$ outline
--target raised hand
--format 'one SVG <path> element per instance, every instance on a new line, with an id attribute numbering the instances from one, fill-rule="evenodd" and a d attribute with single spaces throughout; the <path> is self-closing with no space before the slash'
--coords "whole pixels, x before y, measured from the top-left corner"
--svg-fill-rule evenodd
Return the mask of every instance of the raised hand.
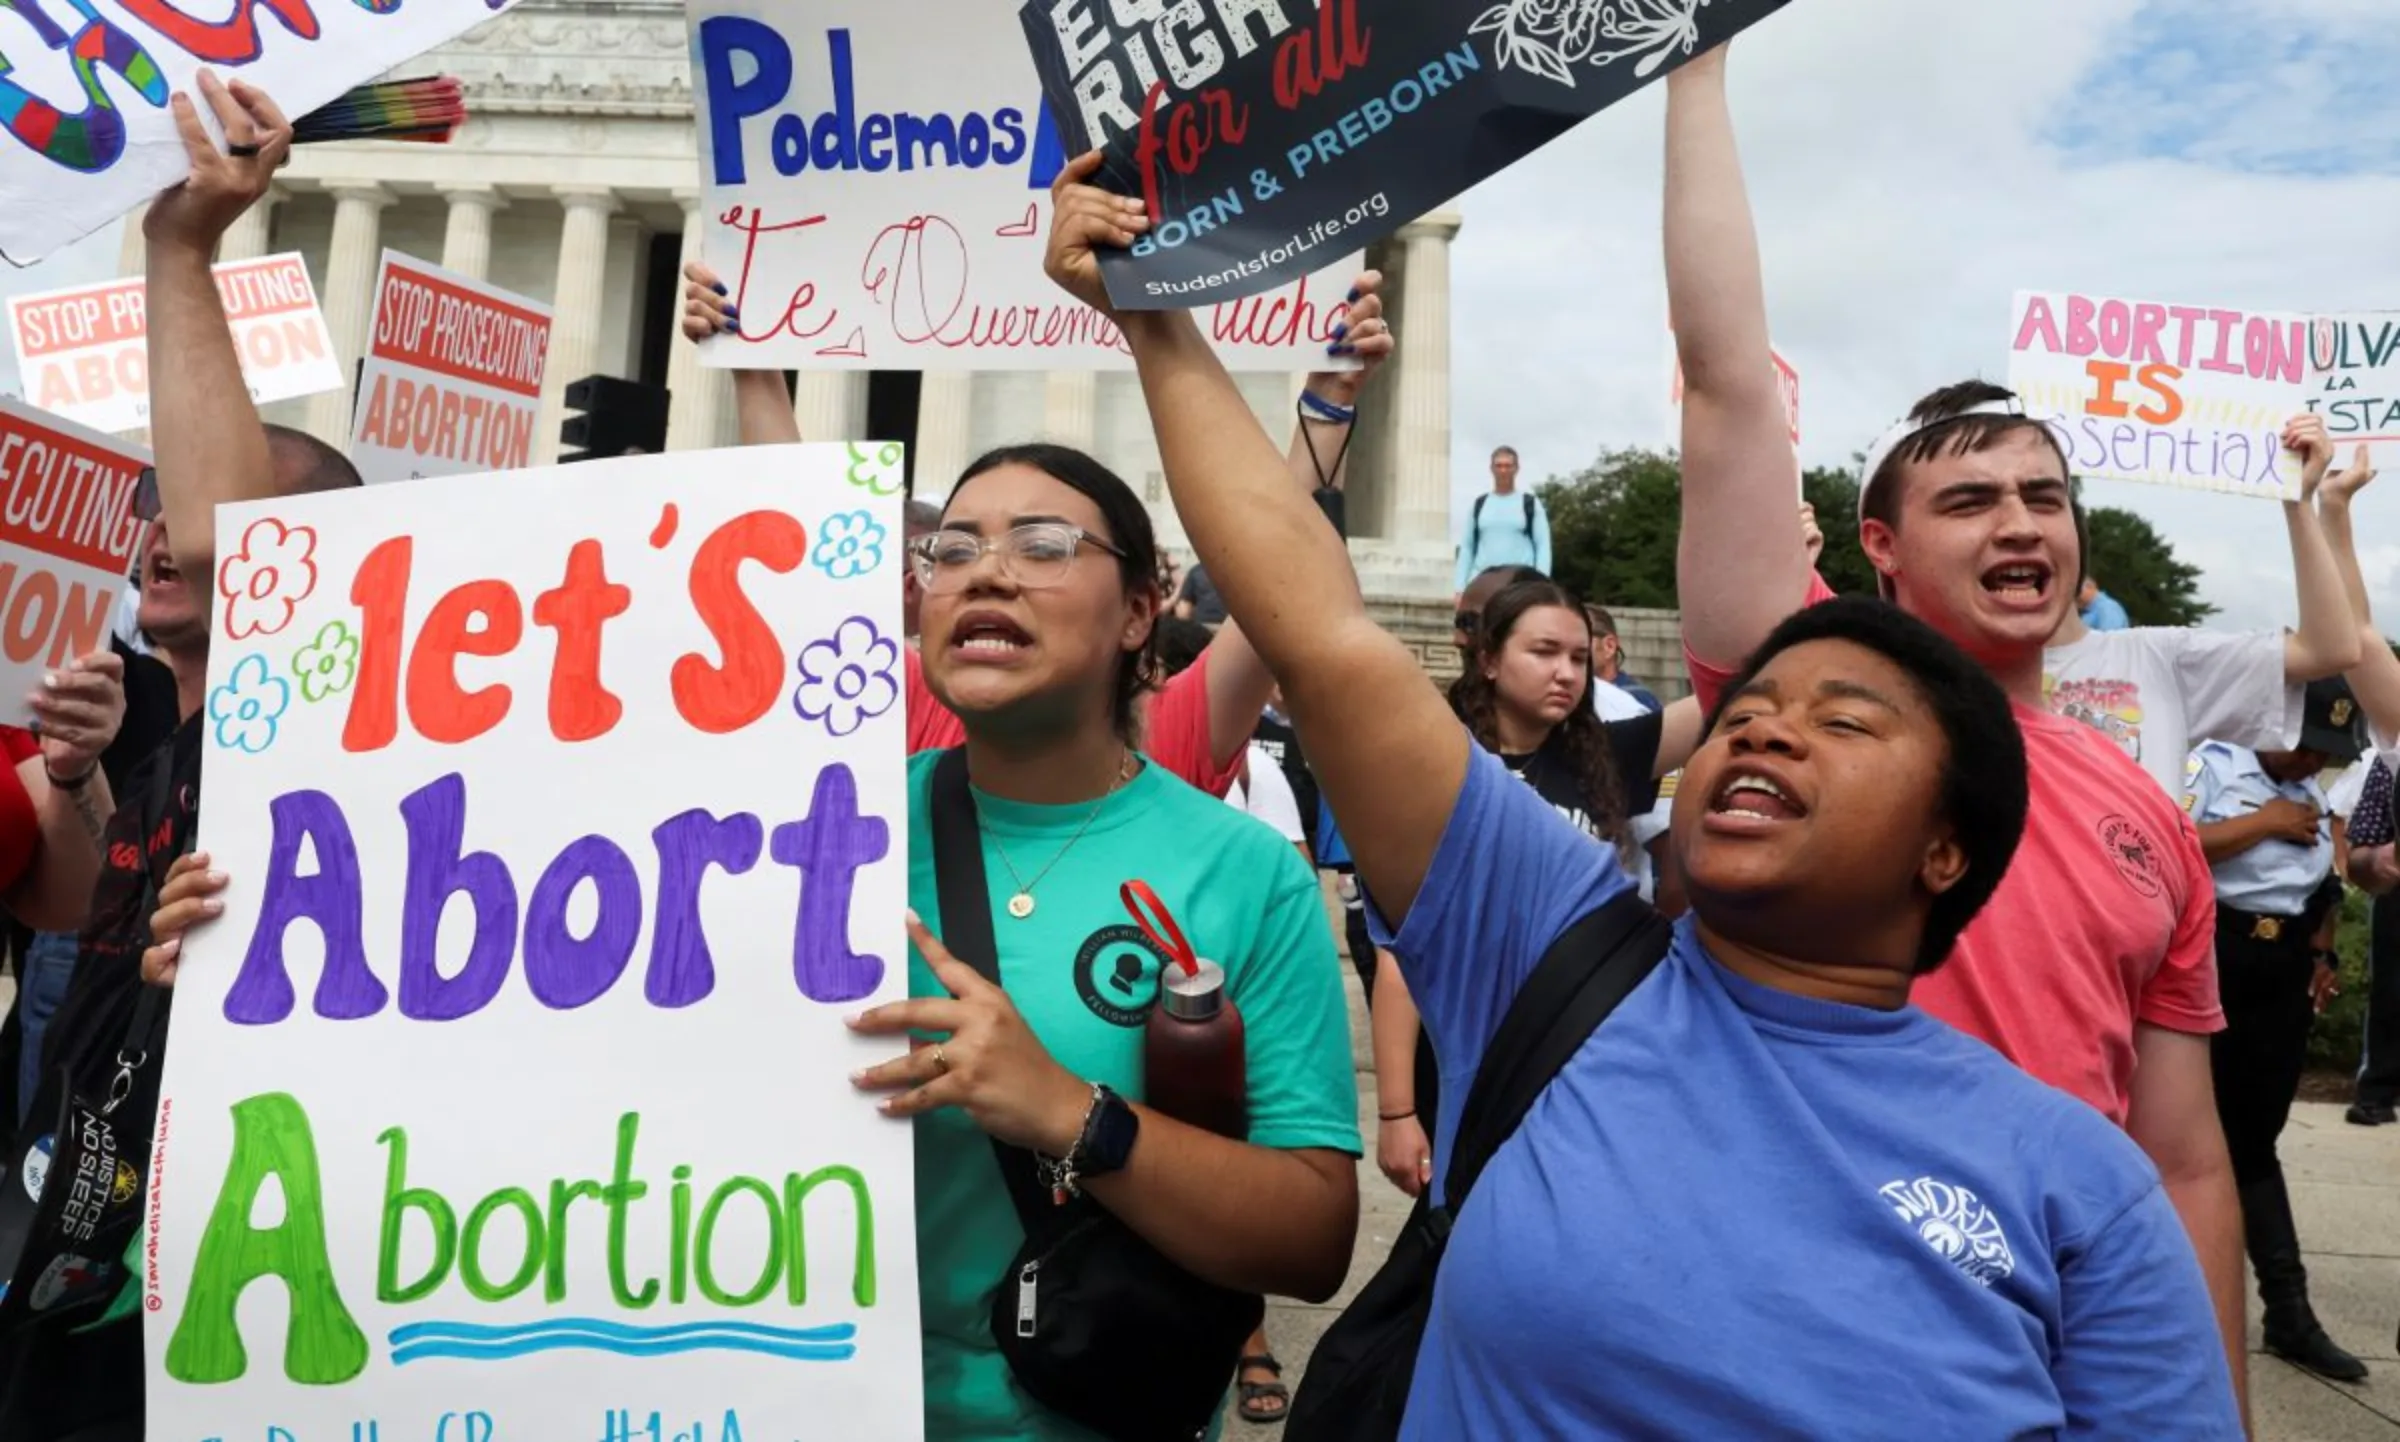
<path id="1" fill-rule="evenodd" d="M 2287 421 L 2282 432 L 2282 443 L 2285 449 L 2299 454 L 2302 461 L 2302 501 L 2313 499 L 2326 477 L 2335 450 L 2321 415 L 2309 413 L 2296 416 Z"/>
<path id="2" fill-rule="evenodd" d="M 190 165 L 188 177 L 160 194 L 143 220 L 145 237 L 152 245 L 181 245 L 211 252 L 230 225 L 266 194 L 276 170 L 289 159 L 293 128 L 267 93 L 237 78 L 229 86 L 205 69 L 198 73 L 197 88 L 224 131 L 227 149 L 220 151 L 203 126 L 191 94 L 179 91 L 171 98 L 171 110 Z"/>
<path id="3" fill-rule="evenodd" d="M 1355 405 L 1366 383 L 1396 350 L 1396 333 L 1386 319 L 1380 289 L 1384 279 L 1380 271 L 1368 270 L 1359 275 L 1349 295 L 1347 316 L 1335 332 L 1327 353 L 1338 358 L 1355 357 L 1359 363 L 1356 370 L 1318 372 L 1308 376 L 1307 389 L 1321 398 L 1342 405 Z"/>
<path id="4" fill-rule="evenodd" d="M 1103 315 L 1114 316 L 1101 275 L 1097 250 L 1102 245 L 1125 249 L 1151 225 L 1141 199 L 1113 194 L 1088 183 L 1100 170 L 1103 152 L 1094 150 L 1069 163 L 1052 183 L 1053 215 L 1044 269 L 1062 289 Z"/>
<path id="5" fill-rule="evenodd" d="M 727 289 L 712 269 L 694 260 L 684 267 L 685 303 L 682 319 L 682 330 L 687 339 L 697 344 L 719 334 L 739 334 L 739 314 L 729 297 Z"/>
<path id="6" fill-rule="evenodd" d="M 146 984 L 171 988 L 179 971 L 181 946 L 187 932 L 220 916 L 224 905 L 217 895 L 229 882 L 226 873 L 209 869 L 210 859 L 206 853 L 195 852 L 179 857 L 171 866 L 166 881 L 158 895 L 159 906 L 151 920 L 152 945 L 143 952 L 140 971 Z"/>
<path id="7" fill-rule="evenodd" d="M 907 1056 L 855 1074 L 852 1082 L 862 1090 L 897 1091 L 879 1105 L 888 1116 L 911 1117 L 946 1106 L 959 1106 L 980 1129 L 999 1141 L 1056 1156 L 1066 1156 L 1079 1137 L 1092 1092 L 1044 1049 L 1005 991 L 951 955 L 912 912 L 908 919 L 909 935 L 951 996 L 947 999 L 916 999 L 879 1006 L 848 1022 L 862 1035 L 945 1034 L 941 1042 L 913 1047 Z"/>
<path id="8" fill-rule="evenodd" d="M 2369 445 L 2361 443 L 2355 447 L 2351 464 L 2342 471 L 2327 476 L 2323 481 L 2322 496 L 2329 502 L 2346 503 L 2375 479 L 2377 473 L 2372 463 L 2372 451 Z"/>

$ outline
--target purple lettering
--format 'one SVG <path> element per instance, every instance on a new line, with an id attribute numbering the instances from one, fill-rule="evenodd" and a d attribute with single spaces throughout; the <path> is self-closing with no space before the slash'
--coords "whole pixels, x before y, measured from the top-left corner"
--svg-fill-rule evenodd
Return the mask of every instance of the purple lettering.
<path id="1" fill-rule="evenodd" d="M 489 852 L 462 854 L 466 798 L 463 778 L 455 771 L 403 799 L 400 807 L 409 837 L 403 912 L 399 989 L 399 1011 L 415 1020 L 448 1021 L 470 1015 L 490 1003 L 505 980 L 517 933 L 517 896 L 507 864 Z M 461 891 L 467 895 L 474 915 L 474 934 L 467 959 L 455 978 L 443 978 L 438 967 L 438 936 L 447 901 Z"/>
<path id="2" fill-rule="evenodd" d="M 642 926 L 642 891 L 633 863 L 617 845 L 593 834 L 567 845 L 538 879 L 526 906 L 523 962 L 527 984 L 537 1000 L 553 1010 L 572 1010 L 588 1004 L 607 992 L 624 973 Z M 590 935 L 575 938 L 565 913 L 576 890 L 588 878 L 595 888 L 597 905 Z"/>
<path id="3" fill-rule="evenodd" d="M 709 867 L 716 866 L 733 875 L 744 875 L 756 864 L 764 843 L 764 829 L 757 817 L 744 813 L 720 820 L 703 810 L 692 810 L 663 822 L 652 832 L 660 867 L 657 913 L 645 986 L 648 1001 L 662 1008 L 683 1008 L 709 996 L 714 986 L 713 960 L 699 909 L 701 885 Z"/>
<path id="4" fill-rule="evenodd" d="M 828 1005 L 854 1001 L 871 994 L 882 979 L 884 964 L 880 958 L 853 953 L 849 947 L 848 920 L 856 870 L 887 855 L 890 831 L 883 819 L 858 815 L 856 785 L 848 767 L 836 763 L 819 772 L 807 819 L 778 826 L 772 834 L 771 853 L 774 860 L 801 872 L 801 891 L 795 926 L 793 961 L 797 988 L 811 1000 Z"/>
<path id="5" fill-rule="evenodd" d="M 227 1020 L 239 1025 L 271 1024 L 287 1019 L 294 1005 L 294 990 L 284 963 L 286 933 L 293 923 L 305 918 L 317 925 L 323 939 L 324 961 L 313 1003 L 318 1014 L 331 1019 L 355 1019 L 379 1013 L 389 996 L 369 967 L 364 951 L 360 877 L 356 849 L 344 815 L 332 797 L 314 790 L 281 795 L 271 803 L 272 839 L 258 922 L 223 1009 Z M 296 870 L 304 841 L 317 858 L 315 874 L 302 875 Z"/>

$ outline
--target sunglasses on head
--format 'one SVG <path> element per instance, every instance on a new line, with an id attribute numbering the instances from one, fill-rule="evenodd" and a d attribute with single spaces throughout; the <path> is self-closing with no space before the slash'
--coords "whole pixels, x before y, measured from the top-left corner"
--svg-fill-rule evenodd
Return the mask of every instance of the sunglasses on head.
<path id="1" fill-rule="evenodd" d="M 133 508 L 136 518 L 144 522 L 155 522 L 161 517 L 162 512 L 156 468 L 147 466 L 140 471 L 133 496 Z"/>

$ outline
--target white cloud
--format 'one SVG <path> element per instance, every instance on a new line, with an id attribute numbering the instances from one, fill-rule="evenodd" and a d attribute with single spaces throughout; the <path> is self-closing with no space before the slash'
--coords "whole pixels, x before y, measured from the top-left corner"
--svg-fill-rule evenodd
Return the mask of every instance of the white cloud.
<path id="1" fill-rule="evenodd" d="M 2207 89 L 2212 116 L 2230 105 L 2240 127 L 2154 125 L 2143 96 L 2195 82 L 2193 45 L 2162 54 L 2159 26 L 2203 24 L 2194 0 L 2017 0 L 2005 6 L 1928 5 L 1921 0 L 1801 0 L 1735 44 L 1730 66 L 1735 115 L 1759 228 L 1776 340 L 1803 372 L 1803 450 L 1810 464 L 1844 464 L 1925 390 L 1972 374 L 2004 376 L 2010 296 L 2019 288 L 2071 287 L 2268 309 L 2400 308 L 2400 192 L 2389 175 L 2288 173 L 2222 143 L 2235 130 L 2322 123 L 2334 69 L 2296 63 L 2291 52 Z M 1514 443 L 1534 476 L 1572 472 L 1606 446 L 1657 445 L 1665 438 L 1665 323 L 1659 228 L 1663 97 L 1654 87 L 1461 199 L 1466 224 L 1453 255 L 1453 476 L 1462 495 L 1480 489 L 1490 448 Z M 2276 625 L 2293 610 L 2289 577 L 2280 521 L 2262 502 L 2103 483 L 2093 500 L 2141 512 L 2207 573 L 2202 587 L 2230 625 Z M 2360 0 L 2300 0 L 2284 19 L 2300 32 L 2368 23 Z M 2400 544 L 2400 498 L 2369 495 L 2360 510 L 2362 547 Z M 2400 627 L 2400 565 L 2370 566 L 2380 613 Z"/>

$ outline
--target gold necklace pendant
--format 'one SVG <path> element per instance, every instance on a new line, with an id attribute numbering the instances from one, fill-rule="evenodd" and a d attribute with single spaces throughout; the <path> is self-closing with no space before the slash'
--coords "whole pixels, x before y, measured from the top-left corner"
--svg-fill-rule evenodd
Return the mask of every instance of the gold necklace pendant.
<path id="1" fill-rule="evenodd" d="M 1033 896 L 1028 893 L 1020 891 L 1011 898 L 1007 904 L 1007 910 L 1013 918 L 1020 920 L 1029 918 L 1035 910 L 1035 902 Z"/>

